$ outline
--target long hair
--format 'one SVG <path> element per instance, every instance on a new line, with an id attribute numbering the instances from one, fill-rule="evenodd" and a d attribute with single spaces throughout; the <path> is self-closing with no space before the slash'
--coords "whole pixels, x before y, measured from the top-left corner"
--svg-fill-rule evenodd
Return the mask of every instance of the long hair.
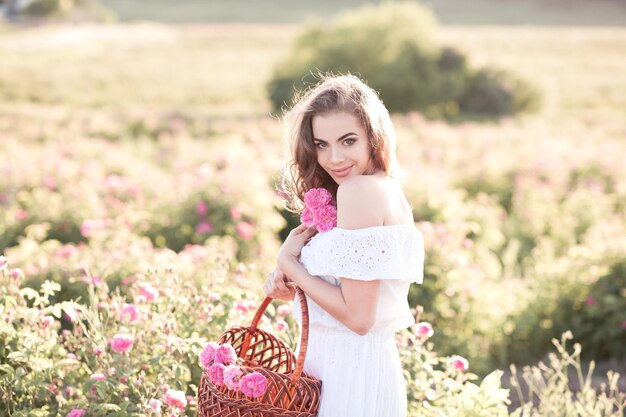
<path id="1" fill-rule="evenodd" d="M 317 115 L 339 112 L 348 112 L 357 116 L 367 134 L 373 168 L 384 172 L 390 176 L 395 177 L 399 175 L 395 149 L 396 140 L 394 128 L 388 111 L 374 90 L 354 75 L 322 75 L 319 83 L 294 99 L 294 105 L 284 116 L 283 120 L 285 128 L 284 138 L 287 151 L 287 164 L 283 170 L 279 190 L 285 197 L 285 207 L 288 211 L 300 213 L 304 206 L 304 194 L 311 188 L 322 187 L 330 191 L 335 199 L 338 185 L 326 171 L 317 163 L 317 153 L 313 138 L 312 119 Z"/>

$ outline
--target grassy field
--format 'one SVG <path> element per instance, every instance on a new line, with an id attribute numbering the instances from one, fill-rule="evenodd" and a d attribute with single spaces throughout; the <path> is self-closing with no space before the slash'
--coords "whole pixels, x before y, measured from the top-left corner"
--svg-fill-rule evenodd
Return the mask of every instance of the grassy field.
<path id="1" fill-rule="evenodd" d="M 253 2 L 249 0 L 213 0 L 209 2 L 198 0 L 183 0 L 174 2 L 170 0 L 102 0 L 102 3 L 114 10 L 122 21 L 137 20 L 153 20 L 167 22 L 219 22 L 294 23 L 309 19 L 325 19 L 340 11 L 363 4 L 379 3 L 382 1 L 362 0 L 353 0 L 337 1 L 321 0 L 313 3 L 287 0 L 278 0 L 259 2 Z M 592 2 L 581 0 L 476 0 L 469 2 L 454 0 L 425 0 L 421 2 L 431 7 L 440 21 L 444 24 L 498 25 L 617 26 L 626 26 L 626 3 L 621 0 L 596 0 Z"/>

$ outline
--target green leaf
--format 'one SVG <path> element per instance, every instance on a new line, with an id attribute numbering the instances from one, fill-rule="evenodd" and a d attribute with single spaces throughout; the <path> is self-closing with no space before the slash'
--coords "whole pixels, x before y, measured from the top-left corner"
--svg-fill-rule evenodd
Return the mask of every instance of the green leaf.
<path id="1" fill-rule="evenodd" d="M 17 351 L 9 354 L 7 357 L 8 360 L 15 363 L 25 363 L 28 361 L 28 357 L 23 352 Z"/>

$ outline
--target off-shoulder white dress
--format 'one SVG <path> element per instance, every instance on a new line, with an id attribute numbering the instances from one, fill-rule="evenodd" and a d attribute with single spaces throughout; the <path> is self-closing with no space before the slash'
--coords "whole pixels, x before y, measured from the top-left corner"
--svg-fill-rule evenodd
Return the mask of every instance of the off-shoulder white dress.
<path id="1" fill-rule="evenodd" d="M 304 370 L 322 381 L 322 390 L 319 417 L 405 417 L 407 407 L 406 388 L 394 336 L 396 332 L 413 324 L 414 320 L 407 301 L 409 285 L 413 282 L 422 284 L 423 276 L 424 250 L 423 238 L 415 225 L 377 226 L 354 230 L 338 228 L 315 235 L 301 251 L 300 261 L 310 274 L 319 276 L 325 281 L 337 286 L 341 286 L 341 277 L 366 281 L 380 280 L 376 322 L 370 332 L 363 336 L 354 333 L 333 317 L 308 297 L 310 328 L 309 342 Z M 301 323 L 299 303 L 296 296 L 293 310 L 295 319 Z"/>

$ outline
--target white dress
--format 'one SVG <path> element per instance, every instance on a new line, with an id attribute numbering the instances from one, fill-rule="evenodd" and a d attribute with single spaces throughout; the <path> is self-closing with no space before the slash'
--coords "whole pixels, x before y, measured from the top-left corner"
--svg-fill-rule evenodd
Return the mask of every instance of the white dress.
<path id="1" fill-rule="evenodd" d="M 423 279 L 424 247 L 422 236 L 415 225 L 404 225 L 377 226 L 354 230 L 337 228 L 315 235 L 301 251 L 300 261 L 310 274 L 318 276 L 325 281 L 337 286 L 341 286 L 341 277 L 366 281 L 380 280 L 376 322 L 370 332 L 363 336 L 354 333 L 324 310 L 308 296 L 310 331 L 304 371 L 323 381 L 319 417 L 405 417 L 407 405 L 405 380 L 403 376 L 394 334 L 415 322 L 407 301 L 408 289 L 412 282 L 421 283 Z M 301 316 L 299 302 L 296 296 L 293 311 L 294 317 L 300 324 Z"/>

